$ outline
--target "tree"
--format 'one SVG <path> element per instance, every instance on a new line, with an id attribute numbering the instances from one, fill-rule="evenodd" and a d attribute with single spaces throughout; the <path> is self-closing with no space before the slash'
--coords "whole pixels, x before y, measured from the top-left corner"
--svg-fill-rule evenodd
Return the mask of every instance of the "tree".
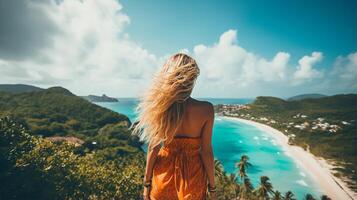
<path id="1" fill-rule="evenodd" d="M 220 161 L 219 160 L 215 160 L 215 177 L 217 190 L 216 195 L 218 199 L 227 200 L 235 199 L 239 193 L 239 185 L 237 182 L 237 177 L 233 174 L 226 174 Z"/>
<path id="2" fill-rule="evenodd" d="M 251 195 L 252 196 L 254 188 L 248 177 L 246 177 L 245 176 L 244 181 L 240 188 L 239 199 L 242 200 L 246 200 L 250 199 Z"/>
<path id="3" fill-rule="evenodd" d="M 306 194 L 304 198 L 304 200 L 317 200 L 310 194 Z"/>
<path id="4" fill-rule="evenodd" d="M 321 200 L 331 200 L 331 198 L 326 195 L 322 195 L 321 198 Z"/>
<path id="5" fill-rule="evenodd" d="M 255 193 L 259 200 L 260 199 L 265 200 L 265 199 L 269 199 L 269 194 L 275 193 L 273 191 L 273 187 L 271 183 L 269 178 L 266 176 L 261 176 L 260 178 L 260 182 L 259 186 L 255 191 Z"/>
<path id="6" fill-rule="evenodd" d="M 219 178 L 223 177 L 224 173 L 224 171 L 223 166 L 219 160 L 215 159 L 214 162 L 215 171 L 215 175 Z"/>
<path id="7" fill-rule="evenodd" d="M 284 200 L 297 200 L 294 198 L 294 194 L 290 191 L 286 192 L 285 195 Z"/>
<path id="8" fill-rule="evenodd" d="M 239 183 L 238 185 L 237 182 L 237 176 L 233 173 L 231 173 L 229 177 L 229 181 L 233 191 L 235 192 L 235 196 L 238 196 L 240 189 Z"/>
<path id="9" fill-rule="evenodd" d="M 248 156 L 244 155 L 242 155 L 240 160 L 237 164 L 236 162 L 236 167 L 238 168 L 238 172 L 237 172 L 241 180 L 244 181 L 244 178 L 247 177 L 246 170 L 247 168 L 251 166 L 251 163 L 248 162 L 249 158 Z"/>
<path id="10" fill-rule="evenodd" d="M 274 194 L 273 198 L 271 199 L 274 200 L 282 200 L 283 198 L 283 197 L 279 191 L 275 191 Z"/>

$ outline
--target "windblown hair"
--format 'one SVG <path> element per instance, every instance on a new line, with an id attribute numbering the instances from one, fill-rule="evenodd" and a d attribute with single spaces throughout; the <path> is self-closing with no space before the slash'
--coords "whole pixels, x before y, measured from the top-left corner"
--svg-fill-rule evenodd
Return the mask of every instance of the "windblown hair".
<path id="1" fill-rule="evenodd" d="M 149 143 L 149 150 L 162 142 L 169 143 L 171 142 L 177 130 L 181 124 L 185 110 L 185 102 L 190 96 L 196 80 L 200 72 L 197 64 L 195 60 L 189 56 L 181 53 L 179 53 L 170 57 L 159 71 L 155 75 L 151 86 L 141 98 L 136 110 L 138 114 L 137 121 L 134 125 L 133 134 L 138 134 L 141 139 Z"/>

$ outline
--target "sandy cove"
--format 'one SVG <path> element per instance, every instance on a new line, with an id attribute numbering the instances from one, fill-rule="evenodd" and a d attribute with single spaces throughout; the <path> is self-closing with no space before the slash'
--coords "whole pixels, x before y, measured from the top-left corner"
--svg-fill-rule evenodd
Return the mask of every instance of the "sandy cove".
<path id="1" fill-rule="evenodd" d="M 341 180 L 332 175 L 331 171 L 332 167 L 331 165 L 327 163 L 324 159 L 318 158 L 312 154 L 306 151 L 302 148 L 297 146 L 293 146 L 288 144 L 288 137 L 278 130 L 271 127 L 267 125 L 253 121 L 248 120 L 234 117 L 225 117 L 223 118 L 228 118 L 244 123 L 254 126 L 270 134 L 276 140 L 277 144 L 282 146 L 283 150 L 287 152 L 287 154 L 293 158 L 301 168 L 305 169 L 309 174 L 318 184 L 325 194 L 334 200 L 342 200 L 357 199 L 357 194 L 347 187 L 345 183 Z"/>

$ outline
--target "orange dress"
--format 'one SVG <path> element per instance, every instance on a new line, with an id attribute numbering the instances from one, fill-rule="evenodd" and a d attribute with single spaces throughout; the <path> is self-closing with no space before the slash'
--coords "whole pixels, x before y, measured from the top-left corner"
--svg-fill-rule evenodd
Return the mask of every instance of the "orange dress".
<path id="1" fill-rule="evenodd" d="M 152 186 L 150 194 L 151 200 L 203 200 L 206 198 L 207 184 L 207 176 L 199 153 L 201 144 L 200 138 L 176 137 L 171 143 L 165 146 L 161 147 L 153 169 Z"/>

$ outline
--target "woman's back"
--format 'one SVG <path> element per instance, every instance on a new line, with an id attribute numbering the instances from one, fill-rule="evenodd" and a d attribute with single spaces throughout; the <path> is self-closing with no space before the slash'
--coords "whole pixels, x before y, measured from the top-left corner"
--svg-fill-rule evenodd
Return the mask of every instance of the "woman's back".
<path id="1" fill-rule="evenodd" d="M 201 136 L 202 130 L 209 116 L 210 111 L 212 104 L 208 102 L 204 101 L 200 101 L 192 98 L 189 98 L 185 103 L 186 108 L 183 116 L 183 120 L 181 125 L 178 129 L 175 134 L 175 137 L 193 137 L 193 138 Z"/>

